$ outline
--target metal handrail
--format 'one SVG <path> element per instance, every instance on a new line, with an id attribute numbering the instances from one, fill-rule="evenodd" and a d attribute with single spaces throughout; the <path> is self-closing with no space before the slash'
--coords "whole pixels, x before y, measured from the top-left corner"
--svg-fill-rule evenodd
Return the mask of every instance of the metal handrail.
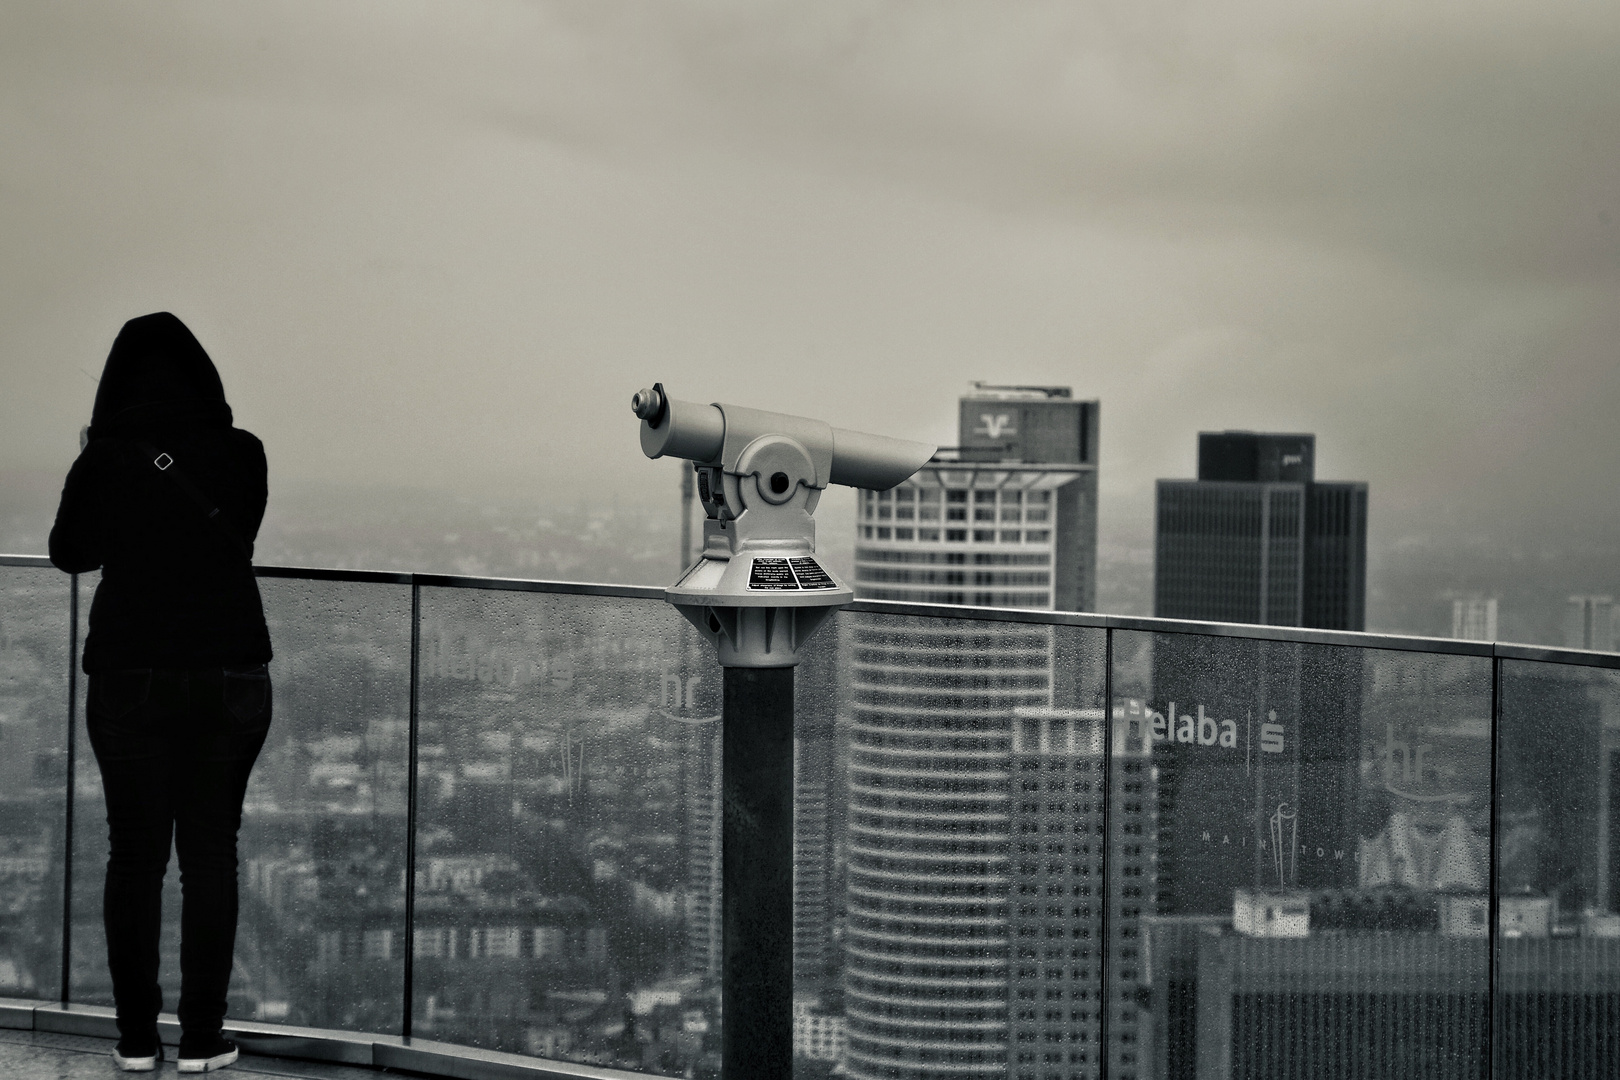
<path id="1" fill-rule="evenodd" d="M 1492 657 L 1620 670 L 1620 653 L 1572 649 L 1513 642 L 1469 640 L 1412 635 L 1171 619 L 1111 614 L 877 600 L 856 600 L 843 610 L 867 614 L 1080 627 L 1160 634 L 1175 634 L 1465 656 Z M 625 599 L 663 600 L 662 587 L 615 584 L 320 567 L 254 566 L 255 574 L 263 578 L 385 584 L 439 588 L 578 595 Z M 52 562 L 45 556 L 0 554 L 0 566 L 50 567 Z"/>

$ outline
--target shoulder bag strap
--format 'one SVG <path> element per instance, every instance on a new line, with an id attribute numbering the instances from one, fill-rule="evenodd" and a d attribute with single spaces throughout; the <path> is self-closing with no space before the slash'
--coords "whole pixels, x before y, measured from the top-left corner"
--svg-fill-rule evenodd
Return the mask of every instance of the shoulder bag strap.
<path id="1" fill-rule="evenodd" d="M 140 442 L 135 445 L 147 458 L 155 468 L 191 499 L 227 540 L 231 542 L 232 546 L 251 562 L 251 551 L 240 534 L 220 509 L 190 479 L 177 465 L 170 454 L 160 451 L 150 443 Z"/>

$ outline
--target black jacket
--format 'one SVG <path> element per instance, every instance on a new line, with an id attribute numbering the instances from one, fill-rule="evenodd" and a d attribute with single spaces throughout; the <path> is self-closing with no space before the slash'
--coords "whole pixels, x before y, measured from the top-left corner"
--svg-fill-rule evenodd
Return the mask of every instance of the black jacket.
<path id="1" fill-rule="evenodd" d="M 88 443 L 68 474 L 49 544 L 52 563 L 67 572 L 103 571 L 91 609 L 83 659 L 85 672 L 137 667 L 195 668 L 268 662 L 272 651 L 249 555 L 267 503 L 267 464 L 261 442 L 251 434 L 235 428 L 216 369 L 188 329 L 173 314 L 157 313 L 127 322 L 113 345 L 98 389 Z M 240 536 L 236 544 L 171 477 L 158 469 L 143 444 L 166 454 Z"/>

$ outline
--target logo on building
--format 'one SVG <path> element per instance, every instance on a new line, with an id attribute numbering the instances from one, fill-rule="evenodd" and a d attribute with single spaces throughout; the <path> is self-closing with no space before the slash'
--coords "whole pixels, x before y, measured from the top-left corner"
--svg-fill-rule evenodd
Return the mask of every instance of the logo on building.
<path id="1" fill-rule="evenodd" d="M 977 433 L 982 434 L 991 439 L 999 439 L 1005 435 L 1014 435 L 1018 434 L 1012 414 L 1006 413 L 981 413 L 980 418 L 981 426 Z"/>

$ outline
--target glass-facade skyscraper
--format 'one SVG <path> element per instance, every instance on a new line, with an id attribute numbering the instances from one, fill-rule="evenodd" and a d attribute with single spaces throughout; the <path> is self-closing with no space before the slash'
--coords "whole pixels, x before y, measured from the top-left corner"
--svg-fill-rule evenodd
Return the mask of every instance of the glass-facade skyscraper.
<path id="1" fill-rule="evenodd" d="M 873 617 L 856 627 L 849 642 L 852 685 L 848 788 L 848 915 L 844 975 L 848 1075 L 875 1080 L 1000 1080 L 1034 1074 L 1036 1056 L 1068 1078 L 1096 1076 L 1096 1044 L 1032 1048 L 1049 1012 L 1062 1014 L 1053 1024 L 1095 1037 L 1097 1000 L 1087 981 L 1101 976 L 1090 934 L 1101 925 L 1102 895 L 1090 895 L 1103 838 L 1077 831 L 1101 827 L 1102 786 L 1049 798 L 1021 790 L 1032 766 L 1061 765 L 1095 785 L 1100 758 L 1085 737 L 1047 760 L 1036 749 L 1052 741 L 1018 742 L 1019 722 L 1046 731 L 1081 716 L 1100 724 L 1102 700 L 1077 700 L 1070 657 L 1059 663 L 1056 627 L 956 620 L 925 628 Z M 857 528 L 855 587 L 862 598 L 1036 609 L 1087 610 L 1095 598 L 1098 404 L 1054 387 L 990 387 L 980 384 L 960 401 L 960 442 L 891 492 L 862 493 Z M 1036 862 L 1013 855 L 1013 831 L 1040 831 L 1049 816 L 1062 828 L 1065 857 Z M 1027 957 L 1029 934 L 1063 934 L 1062 958 Z M 1065 877 L 1059 901 L 1048 861 L 1085 886 L 1083 897 Z M 1074 998 L 1056 1006 L 1046 1000 L 1058 989 Z M 1064 978 L 1040 982 L 1059 965 Z"/>
<path id="2" fill-rule="evenodd" d="M 1200 433 L 1197 480 L 1159 480 L 1157 485 L 1154 606 L 1155 617 L 1361 631 L 1365 628 L 1367 485 L 1361 482 L 1322 482 L 1314 480 L 1314 435 L 1227 431 Z"/>

